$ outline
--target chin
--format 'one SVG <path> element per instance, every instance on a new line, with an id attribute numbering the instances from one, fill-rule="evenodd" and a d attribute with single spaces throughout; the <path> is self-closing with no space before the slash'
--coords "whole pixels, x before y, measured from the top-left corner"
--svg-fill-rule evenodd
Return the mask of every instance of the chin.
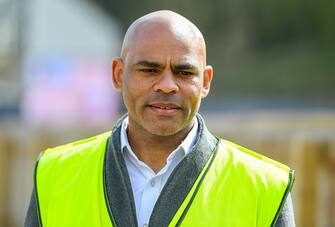
<path id="1" fill-rule="evenodd" d="M 146 130 L 150 133 L 154 135 L 161 136 L 169 136 L 174 135 L 181 131 L 182 129 L 183 128 L 172 126 L 168 126 L 156 124 L 152 127 L 147 127 Z"/>

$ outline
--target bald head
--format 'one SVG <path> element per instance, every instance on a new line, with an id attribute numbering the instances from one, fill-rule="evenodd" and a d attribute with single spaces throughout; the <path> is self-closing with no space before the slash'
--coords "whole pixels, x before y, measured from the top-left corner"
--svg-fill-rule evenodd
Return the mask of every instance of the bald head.
<path id="1" fill-rule="evenodd" d="M 196 48 L 198 53 L 202 56 L 204 60 L 204 64 L 206 64 L 206 49 L 205 42 L 203 36 L 198 28 L 194 24 L 184 17 L 174 12 L 166 10 L 161 10 L 150 13 L 138 19 L 131 24 L 126 33 L 124 38 L 121 53 L 121 58 L 125 59 L 129 51 L 134 49 L 137 45 L 141 45 L 141 42 L 145 41 L 149 42 L 154 40 L 154 39 L 163 41 L 163 38 L 170 38 L 180 42 L 181 43 L 192 45 L 193 48 Z"/>
<path id="2" fill-rule="evenodd" d="M 163 138 L 171 137 L 175 141 L 179 141 L 174 136 L 178 134 L 184 136 L 192 127 L 194 120 L 202 99 L 208 95 L 213 74 L 213 69 L 210 65 L 206 65 L 206 54 L 204 38 L 198 28 L 188 20 L 180 15 L 170 11 L 158 11 L 146 15 L 135 21 L 128 29 L 123 42 L 121 57 L 114 58 L 112 62 L 112 81 L 117 91 L 122 92 L 123 99 L 129 115 L 129 133 L 139 131 L 138 135 L 149 135 L 150 139 L 157 135 L 161 144 Z"/>

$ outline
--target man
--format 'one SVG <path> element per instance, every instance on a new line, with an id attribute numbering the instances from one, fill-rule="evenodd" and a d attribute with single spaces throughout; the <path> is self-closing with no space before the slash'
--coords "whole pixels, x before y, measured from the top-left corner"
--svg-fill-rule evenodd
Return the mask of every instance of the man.
<path id="1" fill-rule="evenodd" d="M 288 167 L 234 144 L 213 136 L 207 129 L 201 116 L 197 114 L 202 99 L 208 95 L 213 75 L 213 68 L 206 64 L 206 51 L 204 38 L 196 26 L 182 16 L 170 11 L 157 11 L 141 17 L 130 26 L 125 36 L 120 57 L 112 61 L 112 78 L 115 89 L 122 93 L 128 114 L 120 119 L 112 131 L 85 140 L 46 150 L 40 157 L 36 165 L 34 190 L 27 216 L 25 226 L 156 226 L 294 226 L 292 203 L 289 195 L 294 179 L 294 173 Z"/>

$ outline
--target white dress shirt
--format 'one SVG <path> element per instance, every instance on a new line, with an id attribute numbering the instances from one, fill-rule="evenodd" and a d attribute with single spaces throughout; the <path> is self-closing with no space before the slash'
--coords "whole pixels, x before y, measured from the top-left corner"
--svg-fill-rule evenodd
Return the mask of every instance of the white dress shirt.
<path id="1" fill-rule="evenodd" d="M 128 117 L 126 117 L 122 123 L 120 139 L 121 139 L 121 149 L 129 174 L 136 207 L 136 213 L 139 227 L 144 227 L 148 226 L 150 217 L 152 213 L 155 204 L 167 180 L 174 169 L 183 158 L 191 151 L 196 139 L 198 127 L 198 120 L 196 119 L 194 126 L 184 140 L 168 157 L 165 165 L 157 174 L 146 164 L 140 160 L 137 157 L 130 146 L 127 135 Z"/>

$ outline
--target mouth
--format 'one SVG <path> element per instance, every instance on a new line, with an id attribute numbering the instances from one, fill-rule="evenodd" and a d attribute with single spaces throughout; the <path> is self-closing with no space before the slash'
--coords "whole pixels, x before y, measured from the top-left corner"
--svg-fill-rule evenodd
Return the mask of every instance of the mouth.
<path id="1" fill-rule="evenodd" d="M 173 103 L 152 103 L 147 106 L 152 110 L 152 111 L 160 115 L 169 116 L 173 115 L 180 111 L 181 109 L 180 105 Z"/>

